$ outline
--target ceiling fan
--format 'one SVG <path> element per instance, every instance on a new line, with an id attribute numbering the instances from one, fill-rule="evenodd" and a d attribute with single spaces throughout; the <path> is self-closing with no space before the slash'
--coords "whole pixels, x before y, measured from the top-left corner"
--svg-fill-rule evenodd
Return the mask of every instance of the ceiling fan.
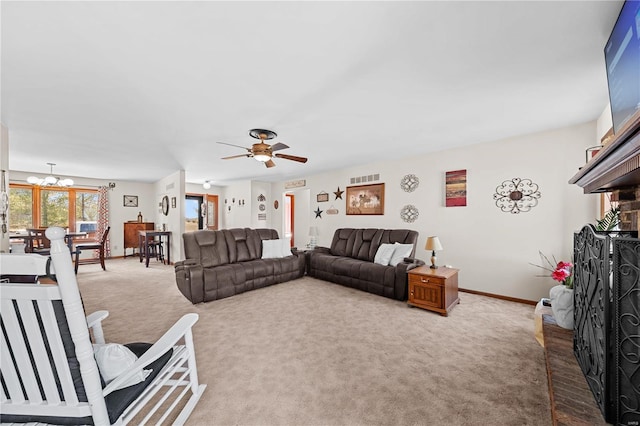
<path id="1" fill-rule="evenodd" d="M 277 153 L 273 152 L 289 148 L 288 145 L 279 142 L 272 145 L 265 143 L 265 141 L 273 139 L 278 135 L 275 132 L 263 129 L 251 129 L 248 134 L 260 142 L 253 144 L 251 148 L 247 148 L 241 146 L 223 142 L 216 142 L 218 143 L 238 147 L 247 150 L 249 153 L 225 157 L 221 159 L 231 159 L 245 157 L 252 157 L 258 161 L 264 163 L 267 168 L 273 167 L 277 164 L 273 163 L 272 157 L 285 159 L 303 163 L 307 163 L 307 158 L 303 157 Z"/>

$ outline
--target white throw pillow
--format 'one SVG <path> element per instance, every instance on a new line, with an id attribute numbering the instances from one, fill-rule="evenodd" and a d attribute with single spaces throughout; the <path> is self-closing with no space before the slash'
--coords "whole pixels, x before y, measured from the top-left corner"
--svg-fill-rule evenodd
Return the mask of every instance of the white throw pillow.
<path id="1" fill-rule="evenodd" d="M 94 355 L 102 378 L 107 385 L 116 378 L 134 363 L 138 358 L 130 349 L 125 346 L 120 344 L 111 343 L 109 344 L 93 344 Z M 116 390 L 131 386 L 141 382 L 145 380 L 152 370 L 140 370 L 119 386 Z"/>
<path id="2" fill-rule="evenodd" d="M 282 238 L 284 239 L 280 239 L 281 243 L 281 257 L 282 257 L 292 256 L 290 239 L 286 238 Z"/>
<path id="3" fill-rule="evenodd" d="M 276 258 L 280 257 L 282 243 L 278 240 L 262 240 L 262 259 L 272 258 Z"/>
<path id="4" fill-rule="evenodd" d="M 394 244 L 381 244 L 378 249 L 374 258 L 374 263 L 386 266 L 388 265 L 392 257 L 395 250 Z"/>
<path id="5" fill-rule="evenodd" d="M 290 239 L 275 239 L 271 240 L 262 240 L 262 259 L 273 258 L 280 258 L 292 255 L 291 254 L 290 243 Z"/>
<path id="6" fill-rule="evenodd" d="M 396 266 L 403 261 L 404 258 L 409 256 L 413 250 L 413 244 L 405 244 L 395 243 L 394 245 L 395 249 L 389 263 L 390 266 Z"/>

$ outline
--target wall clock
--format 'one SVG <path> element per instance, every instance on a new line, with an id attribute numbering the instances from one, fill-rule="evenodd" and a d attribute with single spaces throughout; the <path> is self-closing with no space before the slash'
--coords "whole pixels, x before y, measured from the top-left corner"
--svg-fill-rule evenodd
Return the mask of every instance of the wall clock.
<path id="1" fill-rule="evenodd" d="M 168 196 L 164 196 L 162 199 L 162 213 L 166 216 L 168 215 L 169 209 L 169 200 Z"/>
<path id="2" fill-rule="evenodd" d="M 123 195 L 123 206 L 126 207 L 138 207 L 138 196 L 132 195 Z"/>

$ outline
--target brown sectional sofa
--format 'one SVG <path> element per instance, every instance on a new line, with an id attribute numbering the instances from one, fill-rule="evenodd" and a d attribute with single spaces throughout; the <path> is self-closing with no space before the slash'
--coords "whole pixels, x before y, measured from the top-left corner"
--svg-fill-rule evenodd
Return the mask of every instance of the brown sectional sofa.
<path id="1" fill-rule="evenodd" d="M 361 229 L 344 228 L 336 230 L 330 248 L 316 247 L 313 251 L 307 252 L 307 271 L 308 275 L 397 300 L 407 300 L 407 271 L 424 264 L 421 260 L 411 258 L 415 253 L 415 248 L 418 237 L 418 231 L 399 229 L 395 230 L 377 229 Z M 394 243 L 414 245 L 410 254 L 402 259 L 397 265 L 391 266 L 374 263 L 375 256 L 381 244 L 394 244 Z"/>
<path id="2" fill-rule="evenodd" d="M 305 271 L 305 255 L 295 251 L 286 257 L 262 259 L 262 240 L 278 240 L 278 232 L 272 229 L 235 228 L 215 231 L 206 230 L 184 233 L 183 238 L 186 259 L 175 263 L 176 280 L 179 289 L 185 297 L 194 304 L 219 299 L 270 285 L 295 279 L 303 276 Z"/>

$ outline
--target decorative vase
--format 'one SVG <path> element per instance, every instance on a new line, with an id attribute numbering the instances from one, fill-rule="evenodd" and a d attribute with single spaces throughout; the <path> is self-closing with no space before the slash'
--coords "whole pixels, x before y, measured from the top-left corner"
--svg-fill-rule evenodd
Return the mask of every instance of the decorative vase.
<path id="1" fill-rule="evenodd" d="M 549 293 L 551 302 L 551 308 L 556 322 L 560 327 L 568 329 L 573 329 L 574 325 L 574 293 L 573 289 L 568 288 L 564 285 L 558 285 L 551 288 Z"/>

